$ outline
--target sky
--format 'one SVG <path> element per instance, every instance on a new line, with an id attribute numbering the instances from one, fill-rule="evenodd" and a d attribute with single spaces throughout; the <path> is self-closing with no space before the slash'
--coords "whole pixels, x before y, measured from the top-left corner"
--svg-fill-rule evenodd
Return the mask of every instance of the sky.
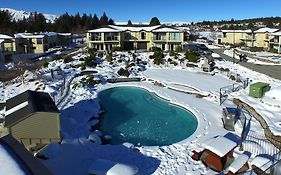
<path id="1" fill-rule="evenodd" d="M 51 14 L 60 15 L 66 12 L 73 15 L 77 13 L 96 14 L 100 17 L 104 12 L 115 21 L 120 21 L 127 22 L 129 19 L 134 22 L 149 22 L 152 17 L 156 16 L 162 22 L 171 22 L 175 21 L 180 22 L 197 22 L 205 20 L 220 20 L 241 19 L 245 19 L 259 17 L 281 16 L 281 0 L 204 0 L 143 0 L 139 1 L 135 0 L 0 0 L 0 7 L 3 8 L 14 8 L 12 9 L 34 12 L 34 11 Z"/>

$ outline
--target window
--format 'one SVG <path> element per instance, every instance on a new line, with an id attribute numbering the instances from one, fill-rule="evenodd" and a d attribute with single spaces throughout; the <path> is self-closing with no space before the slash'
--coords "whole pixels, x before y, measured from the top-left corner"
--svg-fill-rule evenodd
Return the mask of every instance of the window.
<path id="1" fill-rule="evenodd" d="M 130 40 L 131 38 L 131 33 L 129 32 L 125 32 L 124 35 L 125 40 Z"/>
<path id="2" fill-rule="evenodd" d="M 141 39 L 144 40 L 146 39 L 146 32 L 141 32 Z"/>
<path id="3" fill-rule="evenodd" d="M 166 40 L 166 33 L 155 33 L 154 36 L 154 40 Z"/>
<path id="4" fill-rule="evenodd" d="M 223 32 L 223 37 L 226 38 L 226 32 Z"/>
<path id="5" fill-rule="evenodd" d="M 43 44 L 43 39 L 39 38 L 37 38 L 37 42 L 36 40 L 37 44 Z"/>
<path id="6" fill-rule="evenodd" d="M 110 33 L 105 33 L 105 41 L 118 41 L 118 33 L 114 32 L 108 32 Z"/>
<path id="7" fill-rule="evenodd" d="M 101 33 L 92 33 L 91 36 L 91 41 L 101 41 Z"/>
<path id="8" fill-rule="evenodd" d="M 178 33 L 170 33 L 170 40 L 180 40 L 180 34 Z"/>

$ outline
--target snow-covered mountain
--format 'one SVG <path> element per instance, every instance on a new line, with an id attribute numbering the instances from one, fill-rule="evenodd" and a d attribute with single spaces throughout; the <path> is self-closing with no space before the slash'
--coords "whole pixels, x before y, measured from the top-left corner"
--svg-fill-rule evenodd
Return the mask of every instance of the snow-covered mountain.
<path id="1" fill-rule="evenodd" d="M 30 16 L 31 12 L 21 11 L 13 9 L 7 8 L 0 8 L 1 11 L 6 11 L 10 12 L 11 16 L 12 14 L 13 19 L 17 20 L 15 21 L 22 20 L 24 17 L 27 18 Z M 54 20 L 59 16 L 48 14 L 42 14 L 45 16 L 46 20 L 46 22 L 54 22 Z"/>

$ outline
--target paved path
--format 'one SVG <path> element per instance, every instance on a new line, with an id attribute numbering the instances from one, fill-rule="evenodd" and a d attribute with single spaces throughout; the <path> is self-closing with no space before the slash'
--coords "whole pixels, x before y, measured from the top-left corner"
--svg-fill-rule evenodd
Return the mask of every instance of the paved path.
<path id="1" fill-rule="evenodd" d="M 281 80 L 281 65 L 263 65 L 253 64 L 251 63 L 239 62 L 239 64 L 245 67 L 255 71 L 258 72 L 265 74 L 273 78 Z M 228 61 L 233 61 L 233 58 L 224 54 L 223 55 L 224 49 L 214 49 L 213 51 L 219 54 L 223 58 Z M 236 62 L 238 61 L 237 59 Z"/>

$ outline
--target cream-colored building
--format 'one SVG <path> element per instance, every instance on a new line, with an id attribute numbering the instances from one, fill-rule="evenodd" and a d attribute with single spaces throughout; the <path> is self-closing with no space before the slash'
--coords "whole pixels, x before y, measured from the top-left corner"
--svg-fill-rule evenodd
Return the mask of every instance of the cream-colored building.
<path id="1" fill-rule="evenodd" d="M 261 28 L 255 31 L 254 32 L 256 40 L 255 41 L 254 46 L 257 47 L 261 47 L 267 50 L 269 50 L 270 49 L 269 44 L 270 40 L 274 39 L 273 38 L 271 34 L 278 31 L 280 29 L 265 28 Z"/>
<path id="2" fill-rule="evenodd" d="M 178 47 L 182 47 L 184 37 L 183 35 L 183 31 L 171 27 L 157 26 L 132 27 L 122 26 L 108 26 L 93 30 L 87 31 L 87 46 L 90 48 L 94 48 L 98 50 L 110 50 L 114 47 L 119 47 L 124 50 L 148 50 L 152 47 L 158 47 L 166 51 L 170 50 L 174 50 Z"/>
<path id="3" fill-rule="evenodd" d="M 253 47 L 254 45 L 255 37 L 253 32 L 251 31 L 253 30 L 222 30 L 221 33 L 221 43 L 224 44 L 238 45 L 242 44 L 248 47 Z"/>
<path id="4" fill-rule="evenodd" d="M 4 126 L 9 134 L 10 134 L 17 140 L 21 143 L 28 149 L 35 148 L 39 148 L 43 146 L 52 142 L 61 142 L 60 125 L 60 114 L 58 109 L 48 93 L 32 91 L 28 90 L 8 100 L 5 105 L 4 120 Z"/>
<path id="5" fill-rule="evenodd" d="M 269 37 L 271 38 L 269 44 L 270 49 L 272 48 L 277 50 L 278 53 L 281 53 L 281 31 L 277 31 L 279 32 L 271 33 Z"/>
<path id="6" fill-rule="evenodd" d="M 2 61 L 2 63 L 11 61 L 12 57 L 14 53 L 13 50 L 13 37 L 6 35 L 0 34 L 0 64 Z"/>

